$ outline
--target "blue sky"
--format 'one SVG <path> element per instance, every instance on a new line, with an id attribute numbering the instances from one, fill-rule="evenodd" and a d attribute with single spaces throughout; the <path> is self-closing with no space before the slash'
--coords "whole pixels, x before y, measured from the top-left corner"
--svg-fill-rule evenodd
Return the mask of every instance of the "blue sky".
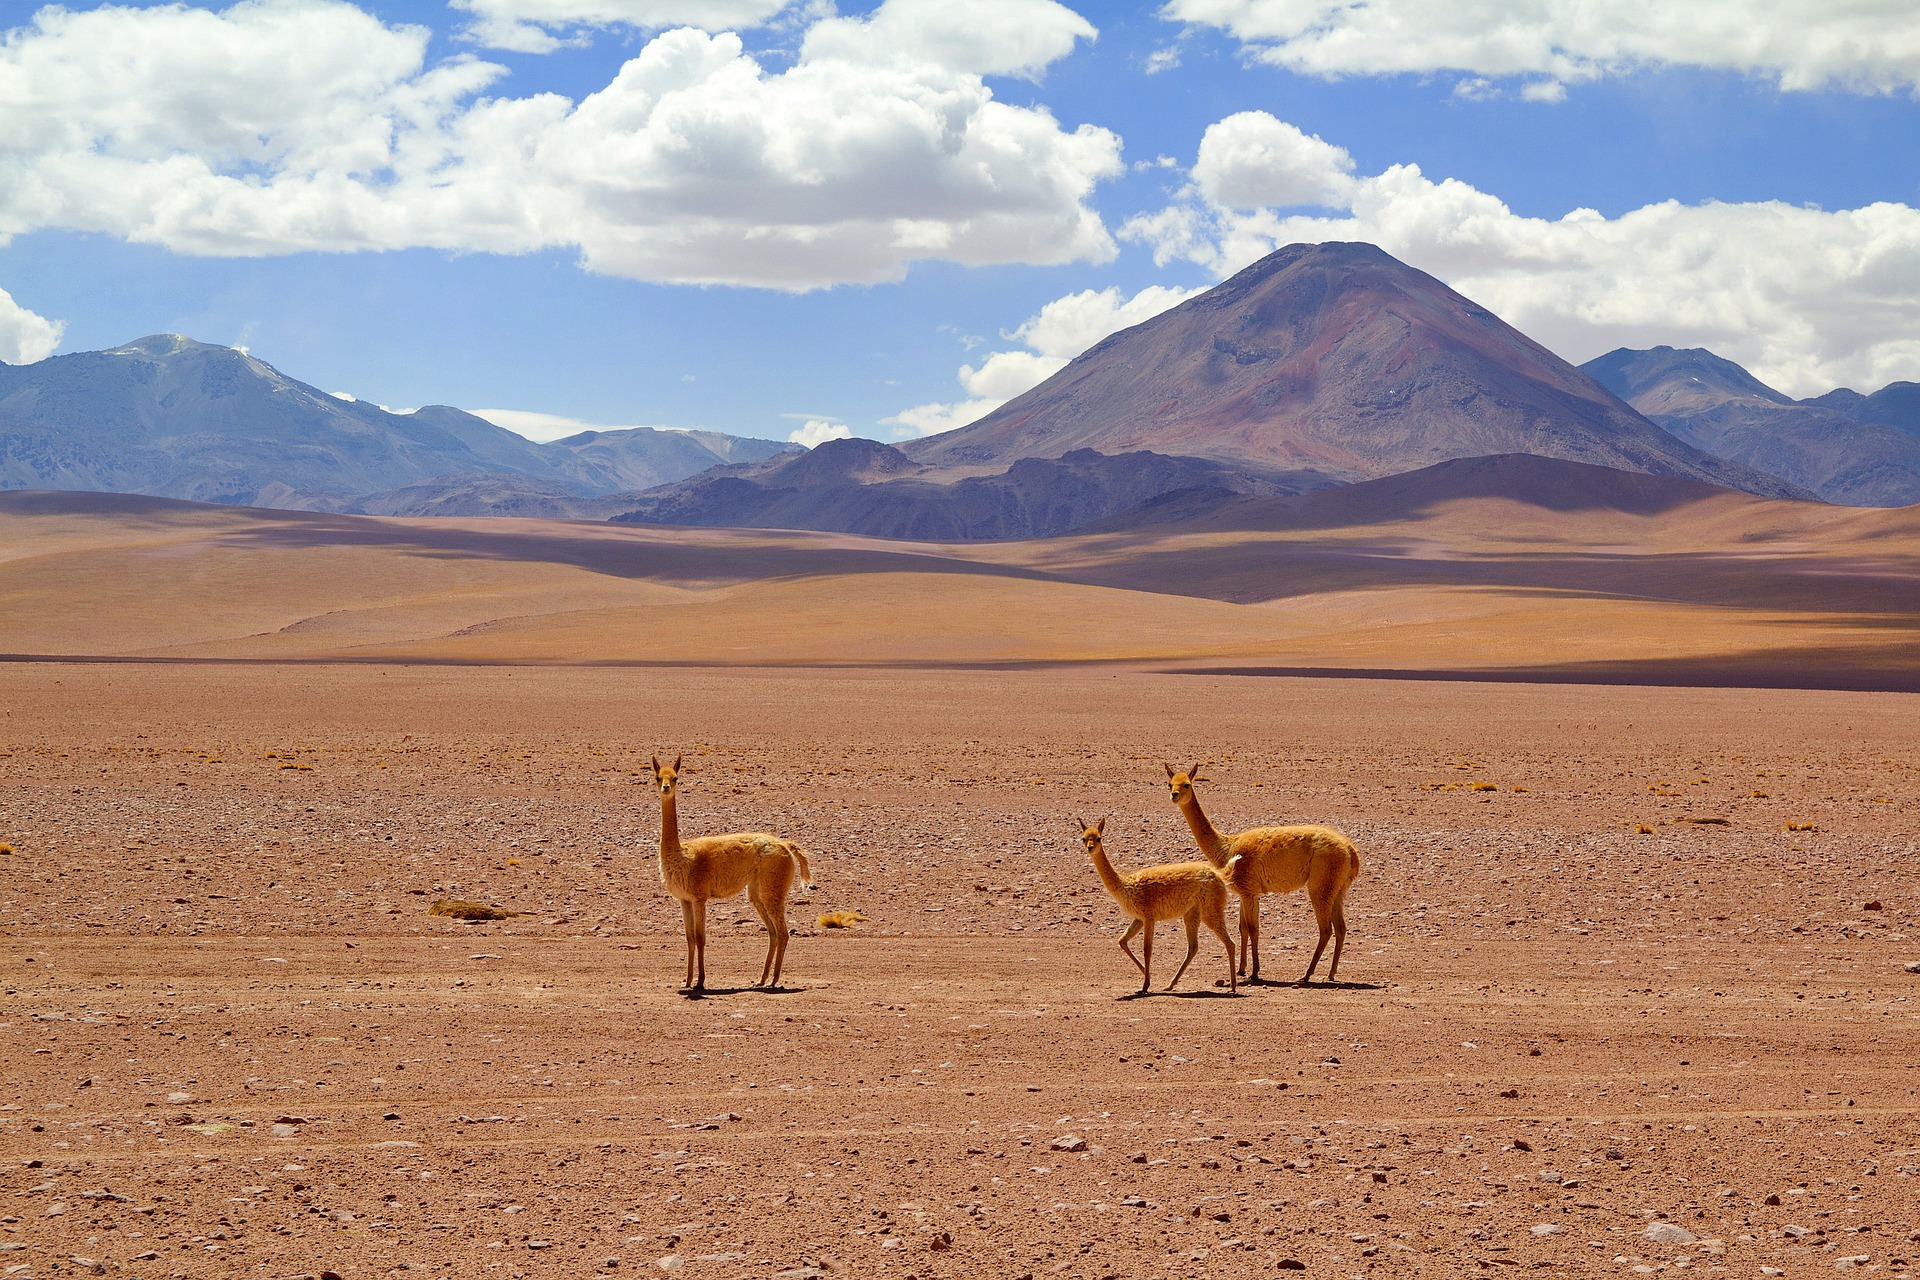
<path id="1" fill-rule="evenodd" d="M 1458 287 L 1576 362 L 1618 345 L 1709 345 L 1794 395 L 1920 376 L 1920 24 L 1886 0 L 1838 0 L 1819 9 L 1773 0 L 1663 7 L 1615 0 L 1177 0 L 1163 6 L 998 0 L 779 5 L 779 0 L 258 1 L 253 3 L 0 8 L 0 357 L 17 362 L 168 331 L 247 348 L 297 378 L 398 408 L 430 403 L 543 413 L 577 423 L 702 427 L 771 438 L 902 437 L 963 422 L 1036 381 L 1115 327 L 1139 321 L 1289 240 L 1368 239 Z"/>

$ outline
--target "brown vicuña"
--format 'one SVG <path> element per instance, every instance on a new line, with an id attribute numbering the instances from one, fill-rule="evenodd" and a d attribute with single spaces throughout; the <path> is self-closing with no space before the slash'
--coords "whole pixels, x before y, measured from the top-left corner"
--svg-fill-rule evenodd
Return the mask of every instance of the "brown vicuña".
<path id="1" fill-rule="evenodd" d="M 1076 818 L 1082 841 L 1105 887 L 1132 921 L 1118 943 L 1142 974 L 1141 995 L 1149 991 L 1153 939 L 1157 922 L 1177 918 L 1184 922 L 1187 944 L 1186 956 L 1166 990 L 1175 986 L 1198 950 L 1197 927 L 1202 921 L 1220 938 L 1226 951 L 1229 990 L 1236 990 L 1234 947 L 1225 927 L 1226 877 L 1234 865 L 1230 860 L 1227 870 L 1220 870 L 1205 861 L 1151 866 L 1123 875 L 1112 866 L 1103 844 L 1105 818 L 1091 826 Z M 1135 956 L 1128 943 L 1144 929 L 1144 960 Z"/>
<path id="2" fill-rule="evenodd" d="M 804 888 L 811 888 L 809 864 L 798 844 L 767 833 L 737 833 L 698 837 L 683 842 L 678 835 L 676 791 L 682 757 L 677 757 L 671 766 L 662 766 L 655 757 L 651 765 L 661 795 L 660 871 L 666 888 L 682 905 L 687 947 L 685 988 L 697 991 L 705 989 L 706 902 L 729 897 L 744 890 L 769 933 L 768 949 L 758 986 L 777 987 L 790 933 L 784 912 L 796 867 Z"/>
<path id="3" fill-rule="evenodd" d="M 1200 776 L 1198 763 L 1183 773 L 1164 762 L 1172 798 L 1185 817 L 1201 852 L 1213 866 L 1225 869 L 1236 856 L 1240 863 L 1225 875 L 1240 900 L 1240 967 L 1254 982 L 1259 979 L 1259 896 L 1270 893 L 1288 893 L 1305 885 L 1318 923 L 1319 939 L 1301 983 L 1309 982 L 1331 935 L 1335 943 L 1327 979 L 1334 982 L 1346 935 L 1344 900 L 1359 871 L 1359 857 L 1351 839 L 1333 828 L 1317 825 L 1258 826 L 1229 836 L 1218 831 L 1200 808 L 1193 784 L 1210 780 Z"/>

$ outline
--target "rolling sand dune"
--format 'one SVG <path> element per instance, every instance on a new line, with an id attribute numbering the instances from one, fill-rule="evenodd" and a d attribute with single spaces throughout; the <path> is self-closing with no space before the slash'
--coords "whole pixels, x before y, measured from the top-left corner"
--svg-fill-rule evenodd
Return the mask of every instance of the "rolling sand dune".
<path id="1" fill-rule="evenodd" d="M 0 494 L 0 596 L 7 653 L 33 655 L 552 663 L 901 664 L 1116 662 L 1469 671 L 1902 688 L 1920 683 L 1920 509 L 1864 510 L 1765 500 L 1696 484 L 1539 459 L 1476 459 L 1301 498 L 1240 500 L 1159 524 L 1025 543 L 921 544 L 806 532 L 702 530 L 538 520 L 395 519 L 275 512 L 87 494 Z"/>

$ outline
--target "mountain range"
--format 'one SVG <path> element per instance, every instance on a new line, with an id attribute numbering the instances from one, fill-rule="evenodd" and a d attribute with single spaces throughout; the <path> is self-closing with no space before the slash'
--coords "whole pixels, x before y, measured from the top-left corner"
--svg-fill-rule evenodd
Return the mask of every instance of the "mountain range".
<path id="1" fill-rule="evenodd" d="M 1178 520 L 1272 519 L 1308 494 L 1469 459 L 1529 457 L 1576 468 L 1503 463 L 1505 480 L 1576 491 L 1594 467 L 1770 497 L 1881 506 L 1920 503 L 1920 386 L 1900 382 L 1868 396 L 1846 390 L 1795 402 L 1709 351 L 1614 351 L 1577 369 L 1437 280 L 1366 244 L 1289 245 L 1169 312 L 1107 337 L 1041 384 L 965 428 L 895 446 L 854 438 L 812 449 L 713 433 L 628 429 L 537 444 L 462 410 L 436 405 L 403 414 L 321 392 L 242 352 L 168 335 L 17 367 L 0 365 L 0 487 L 113 491 L 267 507 L 404 516 L 520 515 L 717 527 L 793 528 L 937 541 L 1036 537 Z M 1462 484 L 1485 469 L 1442 471 Z"/>
<path id="2" fill-rule="evenodd" d="M 1707 350 L 1660 347 L 1642 351 L 1619 348 L 1580 367 L 1645 416 L 1694 447 L 1775 475 L 1836 504 L 1862 506 L 1902 506 L 1920 503 L 1920 384 L 1899 381 L 1867 396 L 1845 388 L 1799 402 L 1761 382 L 1740 366 Z"/>
<path id="3" fill-rule="evenodd" d="M 539 444 L 461 410 L 437 405 L 402 414 L 322 392 L 241 351 L 158 334 L 111 350 L 57 356 L 26 367 L 0 364 L 0 488 L 40 488 L 133 493 L 287 509 L 370 511 L 439 504 L 450 514 L 531 514 L 488 509 L 472 496 L 493 487 L 563 501 L 645 489 L 720 464 L 770 457 L 794 447 L 713 433 L 633 429 L 579 434 L 550 444 Z M 391 496 L 403 488 L 412 495 L 407 504 Z"/>

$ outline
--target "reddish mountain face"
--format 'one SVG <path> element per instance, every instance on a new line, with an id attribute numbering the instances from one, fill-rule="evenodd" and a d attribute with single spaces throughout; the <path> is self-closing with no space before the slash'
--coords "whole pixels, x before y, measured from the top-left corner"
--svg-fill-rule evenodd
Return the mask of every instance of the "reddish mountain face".
<path id="1" fill-rule="evenodd" d="M 1312 469 L 1349 482 L 1405 472 L 1454 458 L 1523 453 L 1708 482 L 1772 496 L 1800 496 L 1799 490 L 1771 475 L 1703 453 L 1656 426 L 1586 375 L 1449 287 L 1368 244 L 1330 243 L 1284 247 L 1199 297 L 1101 342 L 1044 383 L 967 427 L 904 446 L 910 457 L 932 465 L 979 467 L 1091 448 L 1108 454 L 1142 450 L 1212 459 L 1259 471 Z"/>

